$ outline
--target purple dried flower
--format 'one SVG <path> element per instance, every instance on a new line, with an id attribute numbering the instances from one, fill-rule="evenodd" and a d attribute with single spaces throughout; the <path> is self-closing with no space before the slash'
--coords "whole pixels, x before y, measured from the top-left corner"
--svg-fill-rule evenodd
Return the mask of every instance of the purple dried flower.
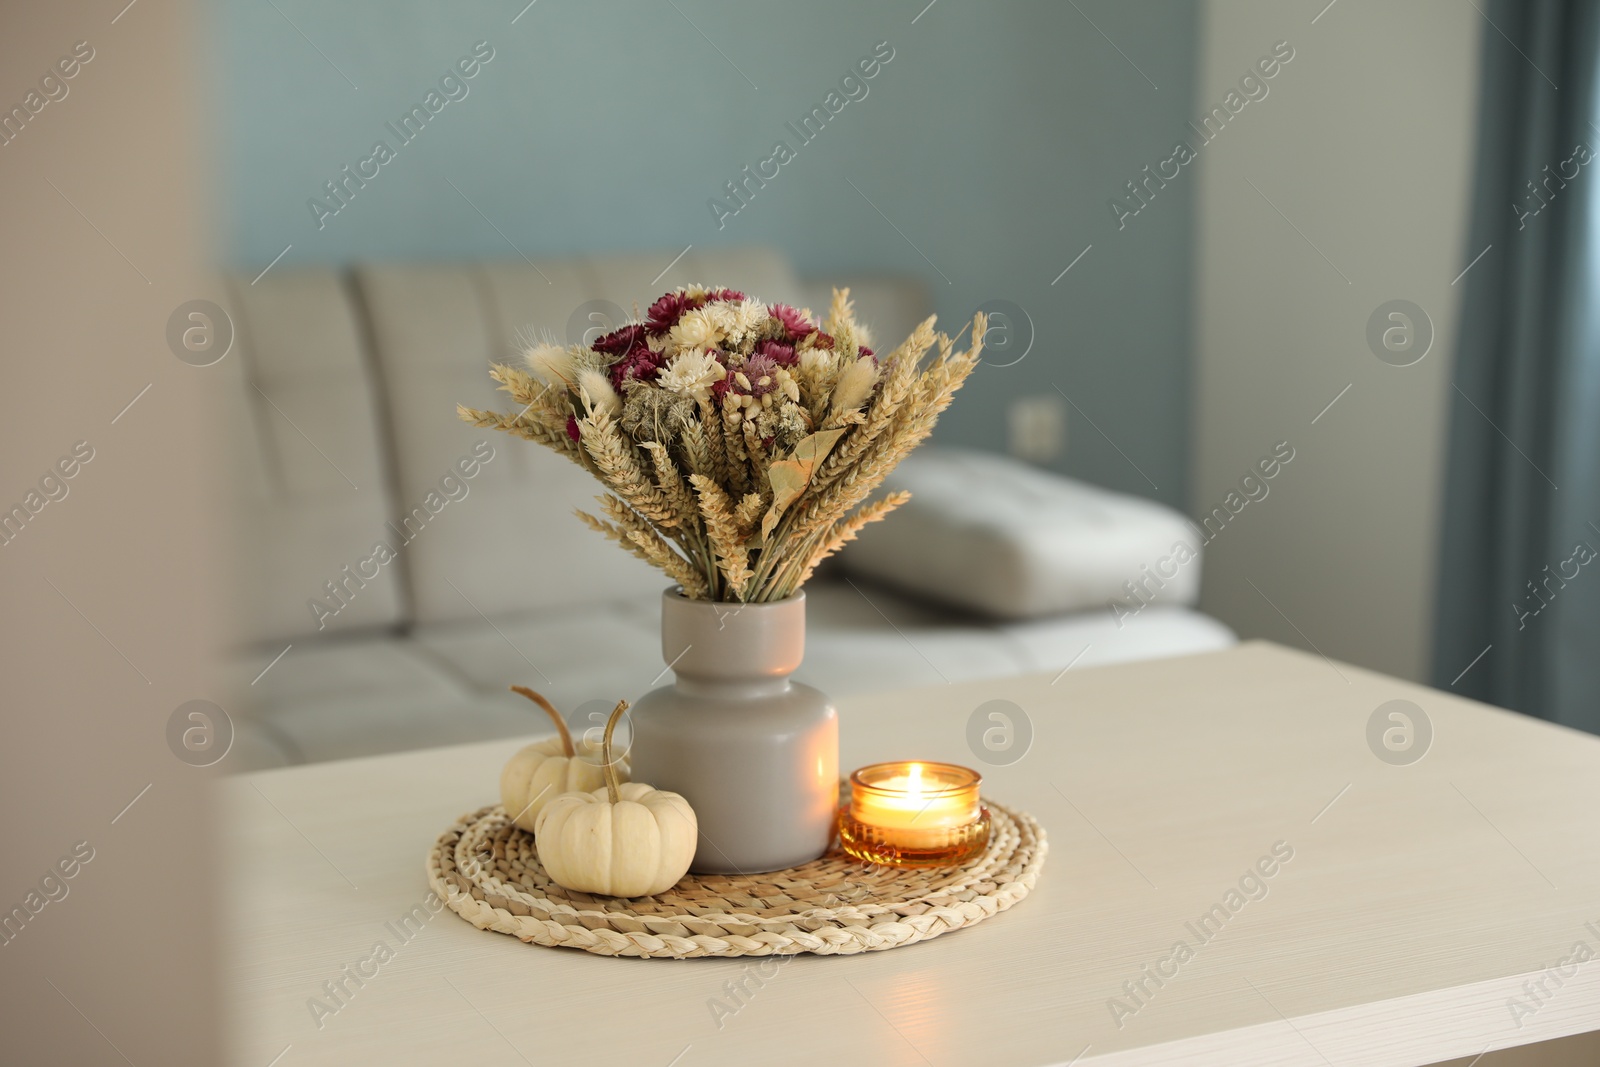
<path id="1" fill-rule="evenodd" d="M 739 392 L 752 396 L 759 397 L 771 392 L 778 387 L 776 377 L 780 365 L 770 356 L 755 355 L 748 358 L 738 371 L 749 384 L 747 388 L 736 379 L 736 386 Z"/>

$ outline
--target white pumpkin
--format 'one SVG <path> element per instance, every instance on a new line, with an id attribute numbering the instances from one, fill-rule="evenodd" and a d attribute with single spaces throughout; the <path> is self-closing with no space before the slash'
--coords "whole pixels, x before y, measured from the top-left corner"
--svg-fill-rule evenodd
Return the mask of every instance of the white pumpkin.
<path id="1" fill-rule="evenodd" d="M 536 822 L 536 843 L 540 861 L 554 882 L 573 891 L 623 897 L 655 895 L 672 887 L 685 875 L 696 851 L 698 830 L 695 812 L 681 795 L 656 789 L 641 783 L 620 783 L 611 767 L 607 767 L 605 787 L 588 792 L 566 792 L 545 804 Z M 602 745 L 604 756 L 609 754 L 613 727 L 627 707 L 626 701 L 618 704 L 607 724 Z"/>
<path id="2" fill-rule="evenodd" d="M 574 744 L 569 729 L 559 713 L 543 696 L 524 686 L 512 686 L 511 690 L 530 699 L 546 711 L 557 727 L 560 736 L 531 743 L 514 754 L 504 767 L 500 779 L 501 804 L 515 825 L 531 833 L 535 830 L 537 817 L 544 807 L 558 795 L 573 791 L 589 792 L 605 784 L 602 745 L 589 740 Z M 624 757 L 617 767 L 620 779 L 626 780 L 630 771 Z"/>

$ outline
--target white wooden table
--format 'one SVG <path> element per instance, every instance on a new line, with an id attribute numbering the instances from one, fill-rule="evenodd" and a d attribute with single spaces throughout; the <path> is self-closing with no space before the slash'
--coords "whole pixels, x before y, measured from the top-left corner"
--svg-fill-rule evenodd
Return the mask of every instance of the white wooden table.
<path id="1" fill-rule="evenodd" d="M 1016 1064 L 1418 1065 L 1600 1028 L 1600 740 L 1271 644 L 1251 643 L 1223 653 L 864 697 L 842 703 L 842 766 L 906 757 L 953 760 L 984 769 L 987 794 L 1034 812 L 1049 832 L 1050 853 L 1037 891 L 1005 915 L 927 943 L 855 957 L 796 957 L 718 1022 L 711 1005 L 751 961 L 612 959 L 522 944 L 442 912 L 406 941 L 396 936 L 397 920 L 425 897 L 424 854 L 457 815 L 495 800 L 498 769 L 518 742 L 498 742 L 251 774 L 222 785 L 236 1062 L 291 1067 L 309 1064 L 637 1064 L 653 1067 L 730 1063 Z M 1008 699 L 1026 711 L 1036 732 L 1030 752 L 1010 767 L 984 767 L 966 746 L 968 715 L 989 699 Z M 1415 702 L 1433 723 L 1431 750 L 1410 766 L 1385 763 L 1368 747 L 1367 722 L 1376 707 L 1395 698 Z M 1206 942 L 1191 928 L 1278 844 L 1281 860 Z M 360 969 L 368 974 L 335 1000 L 324 986 Z M 1598 959 L 1562 966 L 1580 941 Z M 393 958 L 369 963 L 381 941 Z"/>

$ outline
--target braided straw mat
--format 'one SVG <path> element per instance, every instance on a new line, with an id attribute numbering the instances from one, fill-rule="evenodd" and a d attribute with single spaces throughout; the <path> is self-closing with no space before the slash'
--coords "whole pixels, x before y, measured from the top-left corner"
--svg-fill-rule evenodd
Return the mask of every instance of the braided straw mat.
<path id="1" fill-rule="evenodd" d="M 660 896 L 623 899 L 568 891 L 552 882 L 537 858 L 533 835 L 514 827 L 498 804 L 465 815 L 437 840 L 426 861 L 431 888 L 449 907 L 478 928 L 508 934 L 534 944 L 574 948 L 602 955 L 676 958 L 855 953 L 888 949 L 925 940 L 987 919 L 1024 898 L 1036 883 L 1047 849 L 1044 831 L 1030 815 L 984 800 L 992 819 L 990 842 L 983 856 L 958 868 L 903 869 L 862 864 L 837 849 L 804 866 L 758 875 L 689 875 Z"/>

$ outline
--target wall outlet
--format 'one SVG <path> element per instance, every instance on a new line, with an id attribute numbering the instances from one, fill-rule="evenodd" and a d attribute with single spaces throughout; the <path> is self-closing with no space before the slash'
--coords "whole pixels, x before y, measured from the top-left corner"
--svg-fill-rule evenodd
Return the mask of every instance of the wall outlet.
<path id="1" fill-rule="evenodd" d="M 1008 413 L 1008 450 L 1011 455 L 1031 463 L 1046 464 L 1059 460 L 1065 451 L 1067 426 L 1067 416 L 1064 403 L 1060 397 L 1049 394 L 1020 397 L 1012 401 Z"/>

